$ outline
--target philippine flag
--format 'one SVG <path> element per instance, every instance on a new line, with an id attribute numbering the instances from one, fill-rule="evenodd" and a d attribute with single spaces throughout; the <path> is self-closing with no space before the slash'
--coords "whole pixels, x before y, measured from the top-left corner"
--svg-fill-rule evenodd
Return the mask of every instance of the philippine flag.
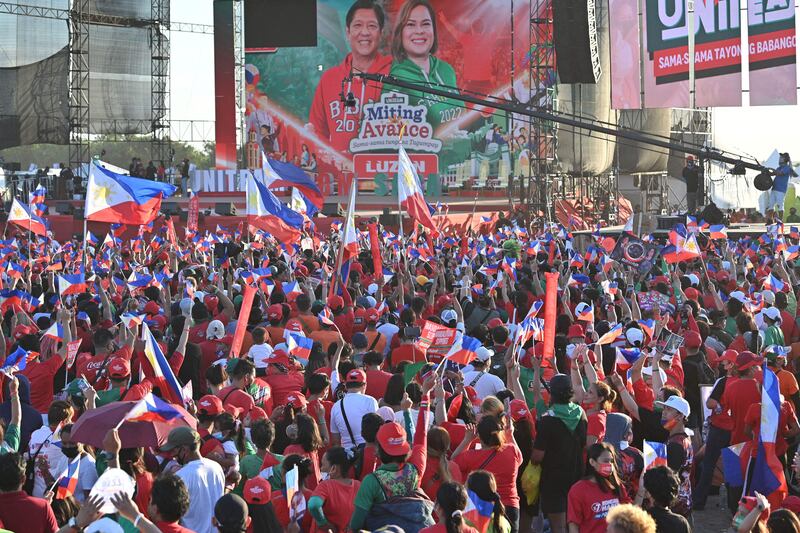
<path id="1" fill-rule="evenodd" d="M 58 480 L 57 489 L 55 496 L 56 499 L 64 499 L 75 494 L 79 478 L 79 470 L 81 459 L 80 455 L 69 463 L 67 469 Z"/>
<path id="2" fill-rule="evenodd" d="M 40 217 L 31 214 L 29 208 L 14 198 L 8 218 L 8 222 L 12 223 L 22 228 L 30 231 L 37 235 L 46 236 L 47 232 L 46 222 Z"/>
<path id="3" fill-rule="evenodd" d="M 667 447 L 665 443 L 650 441 L 644 441 L 643 444 L 644 466 L 645 470 L 659 466 L 667 466 Z"/>
<path id="4" fill-rule="evenodd" d="M 39 352 L 27 351 L 20 347 L 18 347 L 14 352 L 7 357 L 3 365 L 0 369 L 1 370 L 21 371 L 25 369 L 28 363 L 32 361 L 39 356 Z"/>
<path id="5" fill-rule="evenodd" d="M 170 399 L 173 403 L 182 404 L 182 389 L 159 345 L 156 341 L 146 323 L 142 323 L 142 339 L 144 342 L 144 355 L 152 368 L 154 373 L 154 383 L 158 386 L 164 395 Z"/>
<path id="6" fill-rule="evenodd" d="M 257 180 L 253 176 L 249 176 L 247 180 L 246 192 L 247 204 L 246 213 L 249 224 L 270 233 L 278 240 L 285 243 L 292 243 L 300 240 L 304 220 L 303 215 L 299 214 L 280 202 L 277 198 L 264 184 Z"/>
<path id="7" fill-rule="evenodd" d="M 783 467 L 775 451 L 780 415 L 780 405 L 779 382 L 777 377 L 767 366 L 765 361 L 763 368 L 763 382 L 761 400 L 761 421 L 757 451 L 752 455 L 754 456 L 748 495 L 756 491 L 766 496 L 772 505 L 779 506 L 788 492 Z"/>
<path id="8" fill-rule="evenodd" d="M 267 188 L 296 188 L 305 198 L 309 202 L 319 209 L 323 206 L 324 198 L 319 188 L 312 178 L 304 171 L 299 167 L 291 163 L 286 163 L 266 157 L 266 154 L 262 160 L 262 168 L 264 176 L 264 182 Z M 308 216 L 314 216 L 310 212 Z"/>
<path id="9" fill-rule="evenodd" d="M 174 185 L 149 180 L 125 176 L 120 169 L 111 170 L 111 166 L 101 162 L 93 162 L 90 167 L 85 206 L 85 220 L 115 223 L 122 222 L 133 225 L 147 224 L 158 216 L 163 198 L 169 197 L 177 190 Z"/>
<path id="10" fill-rule="evenodd" d="M 579 321 L 583 321 L 593 323 L 594 321 L 594 309 L 593 304 L 584 302 L 580 302 L 575 306 L 576 319 Z"/>
<path id="11" fill-rule="evenodd" d="M 460 332 L 458 332 L 453 345 L 444 357 L 449 360 L 455 363 L 465 365 L 469 364 L 477 355 L 476 351 L 481 346 L 481 342 L 478 339 L 464 335 Z"/>
<path id="12" fill-rule="evenodd" d="M 617 324 L 609 331 L 602 336 L 597 342 L 597 344 L 604 345 L 609 344 L 615 341 L 622 333 L 623 329 L 621 324 Z"/>
<path id="13" fill-rule="evenodd" d="M 137 315 L 130 313 L 123 313 L 120 317 L 122 323 L 127 329 L 132 330 L 137 326 L 143 322 L 145 315 Z"/>
<path id="14" fill-rule="evenodd" d="M 62 274 L 58 275 L 58 287 L 59 293 L 62 297 L 64 296 L 81 294 L 87 290 L 87 286 L 83 272 L 76 274 Z"/>
<path id="15" fill-rule="evenodd" d="M 54 341 L 59 342 L 63 340 L 63 325 L 57 322 L 53 324 L 44 332 L 43 336 L 53 339 Z"/>
<path id="16" fill-rule="evenodd" d="M 155 396 L 151 393 L 148 394 L 138 401 L 124 417 L 122 421 L 137 422 L 166 422 L 182 415 L 181 413 L 168 403 Z"/>
<path id="17" fill-rule="evenodd" d="M 403 147 L 400 145 L 398 155 L 399 159 L 398 170 L 398 193 L 401 206 L 409 215 L 413 220 L 428 229 L 434 234 L 438 233 L 432 217 L 430 208 L 424 198 L 417 173 L 412 162 Z"/>
<path id="18" fill-rule="evenodd" d="M 313 340 L 309 338 L 294 332 L 288 330 L 284 330 L 284 337 L 286 342 L 288 354 L 298 359 L 303 366 L 307 366 L 313 344 Z"/>
<path id="19" fill-rule="evenodd" d="M 746 457 L 743 453 L 748 442 L 743 442 L 738 444 L 722 449 L 721 456 L 725 481 L 732 487 L 744 487 L 744 474 L 746 467 Z"/>
<path id="20" fill-rule="evenodd" d="M 647 319 L 643 320 L 639 320 L 638 323 L 644 332 L 648 335 L 650 339 L 653 339 L 655 335 L 655 321 L 652 319 Z"/>
<path id="21" fill-rule="evenodd" d="M 463 512 L 464 518 L 477 530 L 481 533 L 485 533 L 491 523 L 494 509 L 494 503 L 483 500 L 473 491 L 467 490 L 468 496 L 466 506 Z"/>
<path id="22" fill-rule="evenodd" d="M 763 284 L 763 288 L 766 289 L 771 290 L 774 292 L 782 292 L 785 286 L 785 283 L 771 273 L 765 278 Z"/>
<path id="23" fill-rule="evenodd" d="M 356 184 L 353 183 L 349 200 L 346 220 L 344 222 L 344 227 L 342 231 L 342 236 L 343 250 L 342 261 L 345 262 L 349 261 L 358 255 L 359 250 L 358 241 L 358 232 L 355 226 L 355 212 L 357 189 Z"/>

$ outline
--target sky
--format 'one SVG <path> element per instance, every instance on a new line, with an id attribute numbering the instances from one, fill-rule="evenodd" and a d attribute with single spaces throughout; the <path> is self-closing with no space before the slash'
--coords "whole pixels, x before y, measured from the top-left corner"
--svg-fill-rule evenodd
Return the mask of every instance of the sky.
<path id="1" fill-rule="evenodd" d="M 796 134 L 795 125 L 800 125 L 800 106 L 770 106 L 762 107 L 714 108 L 713 118 L 715 147 L 744 155 L 751 155 L 760 160 L 767 158 L 774 148 L 794 155 L 795 162 L 800 161 L 800 135 Z M 213 35 L 172 32 L 171 47 L 171 102 L 172 120 L 214 120 Z M 172 0 L 172 21 L 213 24 L 212 0 Z M 743 75 L 745 90 L 747 85 L 747 74 Z"/>

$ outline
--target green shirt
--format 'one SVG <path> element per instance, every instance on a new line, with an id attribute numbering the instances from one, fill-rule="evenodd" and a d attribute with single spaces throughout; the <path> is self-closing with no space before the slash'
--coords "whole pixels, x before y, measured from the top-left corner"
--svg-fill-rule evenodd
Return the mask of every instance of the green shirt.
<path id="1" fill-rule="evenodd" d="M 263 459 L 254 453 L 246 455 L 241 459 L 239 467 L 243 480 L 254 478 L 260 474 Z M 272 474 L 267 478 L 273 491 L 280 490 L 282 485 L 280 472 L 284 458 L 282 455 L 272 453 L 271 455 L 280 463 L 272 468 Z"/>
<path id="2" fill-rule="evenodd" d="M 765 346 L 776 345 L 781 346 L 785 346 L 785 343 L 783 333 L 779 326 L 773 325 L 767 328 L 764 333 L 764 340 Z"/>
<path id="3" fill-rule="evenodd" d="M 18 425 L 10 423 L 6 429 L 4 439 L 2 443 L 0 443 L 0 455 L 18 452 L 20 441 L 20 429 Z"/>
<path id="4" fill-rule="evenodd" d="M 97 394 L 95 403 L 96 407 L 101 407 L 107 404 L 111 403 L 115 401 L 120 401 L 122 397 L 122 389 L 118 388 L 113 388 L 108 390 L 102 391 L 98 391 Z"/>
<path id="5" fill-rule="evenodd" d="M 736 325 L 736 321 L 734 317 L 726 317 L 725 331 L 731 335 L 732 337 L 736 337 L 738 335 L 738 331 Z"/>
<path id="6" fill-rule="evenodd" d="M 520 376 L 519 381 L 524 394 L 526 403 L 529 409 L 533 409 L 535 407 L 534 403 L 535 399 L 533 394 L 534 380 L 535 375 L 534 370 L 526 367 L 520 367 Z"/>

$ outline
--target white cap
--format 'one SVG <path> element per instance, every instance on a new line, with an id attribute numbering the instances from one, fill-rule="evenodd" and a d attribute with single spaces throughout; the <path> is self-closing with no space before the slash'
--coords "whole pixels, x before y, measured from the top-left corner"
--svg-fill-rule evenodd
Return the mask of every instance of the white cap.
<path id="1" fill-rule="evenodd" d="M 687 400 L 677 395 L 673 395 L 664 402 L 658 401 L 654 402 L 654 404 L 664 407 L 670 407 L 676 410 L 681 413 L 684 417 L 688 417 L 690 414 L 690 406 Z"/>
<path id="2" fill-rule="evenodd" d="M 221 321 L 217 320 L 212 320 L 208 325 L 206 332 L 206 339 L 222 339 L 225 335 L 225 326 Z"/>
<path id="3" fill-rule="evenodd" d="M 763 314 L 774 322 L 780 323 L 781 321 L 780 311 L 774 307 L 770 307 L 764 310 L 763 309 Z"/>
<path id="4" fill-rule="evenodd" d="M 443 310 L 440 315 L 443 322 L 448 323 L 457 320 L 457 314 L 455 310 L 447 308 Z"/>
<path id="5" fill-rule="evenodd" d="M 367 289 L 367 293 L 370 295 L 374 295 L 378 290 L 378 285 L 374 283 L 372 283 L 368 285 Z"/>
<path id="6" fill-rule="evenodd" d="M 476 349 L 477 360 L 483 362 L 488 361 L 494 355 L 494 351 L 482 346 Z"/>
<path id="7" fill-rule="evenodd" d="M 180 300 L 180 307 L 182 314 L 187 316 L 191 315 L 191 311 L 193 304 L 193 300 L 187 297 Z"/>
<path id="8" fill-rule="evenodd" d="M 652 367 L 649 365 L 647 365 L 642 368 L 642 376 L 648 376 L 652 377 Z M 666 384 L 667 377 L 666 373 L 663 369 L 659 368 L 658 371 L 661 378 L 662 384 Z"/>
<path id="9" fill-rule="evenodd" d="M 775 296 L 774 292 L 768 289 L 761 291 L 761 295 L 764 302 L 770 305 L 773 305 L 775 301 Z"/>
<path id="10" fill-rule="evenodd" d="M 395 419 L 395 414 L 392 408 L 388 406 L 382 406 L 377 410 L 377 414 L 381 416 L 385 422 L 393 422 Z"/>
<path id="11" fill-rule="evenodd" d="M 747 302 L 747 298 L 745 294 L 741 291 L 734 291 L 730 293 L 729 297 L 739 301 L 743 304 Z"/>
<path id="12" fill-rule="evenodd" d="M 368 301 L 369 305 L 368 307 L 371 308 L 375 307 L 377 303 L 375 298 L 372 296 L 368 296 L 364 298 Z"/>
<path id="13" fill-rule="evenodd" d="M 692 286 L 698 286 L 700 282 L 699 277 L 696 275 L 692 273 L 693 274 L 688 274 L 687 276 L 689 279 Z"/>
<path id="14" fill-rule="evenodd" d="M 123 528 L 114 520 L 108 517 L 104 517 L 93 522 L 83 530 L 86 533 L 124 533 Z"/>
<path id="15" fill-rule="evenodd" d="M 640 347 L 642 344 L 644 339 L 644 335 L 641 329 L 633 327 L 625 330 L 625 336 L 629 344 L 636 346 L 638 341 Z"/>

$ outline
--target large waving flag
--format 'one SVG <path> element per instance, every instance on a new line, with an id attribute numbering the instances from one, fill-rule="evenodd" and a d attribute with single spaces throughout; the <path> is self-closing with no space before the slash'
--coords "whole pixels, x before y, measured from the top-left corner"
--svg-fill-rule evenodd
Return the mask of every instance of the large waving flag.
<path id="1" fill-rule="evenodd" d="M 596 344 L 602 345 L 611 344 L 623 333 L 623 329 L 622 324 L 617 324 L 609 331 L 599 338 Z"/>
<path id="2" fill-rule="evenodd" d="M 477 355 L 476 351 L 481 346 L 481 342 L 478 339 L 464 335 L 458 331 L 454 344 L 444 357 L 453 362 L 464 365 L 469 364 Z"/>
<path id="3" fill-rule="evenodd" d="M 41 183 L 32 193 L 29 193 L 29 204 L 31 208 L 31 212 L 36 216 L 41 217 L 46 213 L 47 207 L 45 203 L 47 190 Z"/>
<path id="4" fill-rule="evenodd" d="M 307 200 L 318 209 L 322 208 L 324 202 L 324 198 L 319 188 L 313 179 L 304 171 L 292 163 L 284 162 L 269 158 L 265 154 L 262 160 L 262 168 L 264 176 L 264 183 L 268 189 L 288 187 L 292 187 L 298 189 Z M 310 212 L 308 216 L 313 216 Z"/>
<path id="5" fill-rule="evenodd" d="M 746 467 L 746 461 L 743 461 L 743 452 L 746 453 L 745 446 L 749 443 L 744 442 L 724 448 L 723 447 L 721 454 L 725 482 L 734 487 L 744 487 L 744 474 Z"/>
<path id="6" fill-rule="evenodd" d="M 278 240 L 285 243 L 291 243 L 299 241 L 304 220 L 303 215 L 299 214 L 280 202 L 277 198 L 264 184 L 250 175 L 247 180 L 246 192 L 247 204 L 246 213 L 249 224 L 270 233 Z"/>
<path id="7" fill-rule="evenodd" d="M 126 176 L 113 170 L 105 163 L 93 162 L 90 167 L 85 206 L 85 220 L 117 223 L 122 222 L 133 225 L 147 224 L 158 216 L 162 200 L 174 194 L 176 187 L 170 184 Z"/>
<path id="8" fill-rule="evenodd" d="M 31 214 L 29 207 L 23 204 L 14 197 L 8 218 L 8 222 L 12 223 L 22 228 L 30 231 L 37 235 L 46 236 L 47 232 L 46 222 L 41 218 L 35 215 Z"/>
<path id="9" fill-rule="evenodd" d="M 57 483 L 57 490 L 55 495 L 55 499 L 64 499 L 70 496 L 74 495 L 79 479 L 79 470 L 81 459 L 80 455 L 73 459 L 68 465 L 66 470 L 59 479 Z"/>
<path id="10" fill-rule="evenodd" d="M 174 374 L 169 364 L 160 347 L 153 336 L 147 324 L 148 323 L 142 323 L 142 339 L 144 342 L 144 354 L 147 360 L 150 364 L 154 373 L 154 384 L 160 388 L 164 397 L 177 404 L 182 404 L 182 388 Z"/>
<path id="11" fill-rule="evenodd" d="M 763 371 L 763 380 L 761 400 L 761 422 L 757 449 L 752 456 L 753 463 L 751 468 L 747 494 L 751 495 L 756 491 L 766 496 L 772 505 L 779 505 L 788 493 L 783 467 L 776 454 L 775 445 L 777 439 L 781 405 L 778 378 L 768 367 L 765 360 Z"/>
<path id="12" fill-rule="evenodd" d="M 22 347 L 18 347 L 14 352 L 7 357 L 3 365 L 0 369 L 5 371 L 8 373 L 12 373 L 16 371 L 21 371 L 25 369 L 28 363 L 32 361 L 39 356 L 38 352 L 24 350 Z"/>
<path id="13" fill-rule="evenodd" d="M 150 393 L 138 401 L 124 417 L 122 421 L 137 422 L 166 422 L 182 415 L 181 413 L 171 405 Z"/>
<path id="14" fill-rule="evenodd" d="M 346 218 L 342 232 L 342 241 L 343 250 L 342 261 L 346 262 L 357 256 L 359 251 L 358 240 L 358 232 L 355 225 L 355 212 L 357 189 L 357 185 L 355 181 L 351 184 L 351 192 L 348 204 Z"/>
<path id="15" fill-rule="evenodd" d="M 419 179 L 415 168 L 404 148 L 400 145 L 398 155 L 399 159 L 398 172 L 398 188 L 399 202 L 413 220 L 428 229 L 435 234 L 437 230 L 433 220 L 430 208 L 424 198 Z"/>

